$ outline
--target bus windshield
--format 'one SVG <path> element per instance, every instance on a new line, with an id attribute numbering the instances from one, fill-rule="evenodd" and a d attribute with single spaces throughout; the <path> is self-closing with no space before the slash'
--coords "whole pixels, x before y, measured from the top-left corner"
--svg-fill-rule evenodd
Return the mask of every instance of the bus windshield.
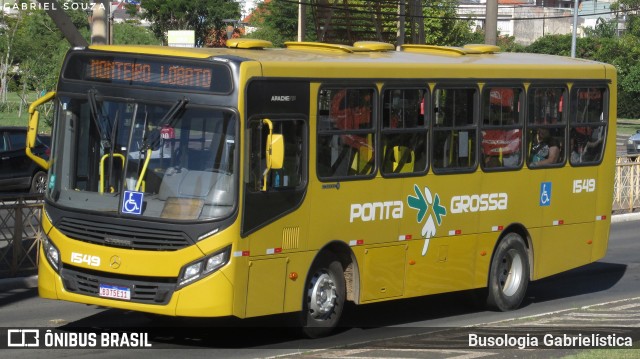
<path id="1" fill-rule="evenodd" d="M 49 199 L 62 206 L 104 213 L 191 221 L 217 219 L 230 215 L 235 207 L 236 195 L 235 160 L 237 117 L 231 110 L 189 105 L 187 99 L 179 99 L 172 103 L 149 103 L 130 100 L 101 98 L 92 90 L 85 96 L 60 98 L 60 109 L 58 114 L 55 158 L 47 192 Z"/>

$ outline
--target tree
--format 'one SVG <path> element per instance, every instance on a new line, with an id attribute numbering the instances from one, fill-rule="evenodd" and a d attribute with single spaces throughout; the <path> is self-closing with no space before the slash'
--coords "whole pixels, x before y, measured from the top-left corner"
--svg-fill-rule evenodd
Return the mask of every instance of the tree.
<path id="1" fill-rule="evenodd" d="M 425 27 L 425 39 L 427 44 L 441 45 L 460 46 L 474 41 L 468 41 L 474 38 L 471 28 L 472 22 L 469 20 L 459 20 L 456 13 L 458 2 L 457 0 L 433 0 L 423 4 L 423 12 Z"/>
<path id="2" fill-rule="evenodd" d="M 296 41 L 298 32 L 298 2 L 273 0 L 272 1 L 259 3 L 254 11 L 250 25 L 258 29 L 247 36 L 250 37 L 271 41 L 277 47 L 283 46 L 285 41 Z M 305 33 L 305 41 L 314 41 L 316 37 L 312 13 L 307 5 L 308 9 L 306 16 L 307 22 Z"/>
<path id="3" fill-rule="evenodd" d="M 162 45 L 162 41 L 155 37 L 151 31 L 135 23 L 116 23 L 113 27 L 113 44 L 120 45 Z"/>
<path id="4" fill-rule="evenodd" d="M 345 27 L 359 36 L 352 40 L 358 41 L 371 39 L 361 36 L 378 36 L 382 33 L 386 34 L 382 41 L 394 42 L 398 22 L 397 10 L 397 4 L 367 0 L 349 0 L 348 3 L 342 2 L 331 2 L 316 0 L 307 4 L 307 27 L 305 32 L 306 40 L 311 41 L 318 38 L 324 25 L 323 20 L 315 19 L 313 15 L 326 18 L 329 22 L 333 22 L 334 30 L 337 34 L 338 42 L 349 43 L 346 39 L 340 38 L 341 32 L 346 32 Z M 431 1 L 421 0 L 422 8 L 420 15 L 413 17 L 418 21 L 425 21 L 426 43 L 441 45 L 459 45 L 474 41 L 474 34 L 471 30 L 471 21 L 456 19 L 456 10 L 457 0 L 435 0 Z M 254 13 L 255 18 L 251 24 L 259 29 L 248 36 L 272 41 L 277 46 L 286 41 L 291 41 L 297 39 L 298 13 L 298 2 L 291 0 L 271 0 L 273 1 L 260 3 Z M 411 38 L 410 21 L 406 21 L 406 43 Z M 349 19 L 347 23 L 341 23 L 339 19 Z M 407 17 L 412 15 L 407 11 Z"/>
<path id="5" fill-rule="evenodd" d="M 19 10 L 15 14 L 2 16 L 0 31 L 3 44 L 0 48 L 1 59 L 0 64 L 0 77 L 3 94 L 2 99 L 6 101 L 6 91 L 11 87 L 17 87 L 23 89 L 23 95 L 26 90 L 38 90 L 54 88 L 64 55 L 69 48 L 69 44 L 47 14 L 42 10 L 27 10 Z M 83 34 L 85 38 L 89 38 L 89 26 L 86 13 L 81 10 L 72 10 L 67 12 L 72 22 Z"/>
<path id="6" fill-rule="evenodd" d="M 195 33 L 196 46 L 203 46 L 205 39 L 209 32 L 213 29 L 221 28 L 225 25 L 223 19 L 239 19 L 240 15 L 240 7 L 239 3 L 233 0 L 210 0 L 204 1 L 182 0 L 145 0 L 143 3 L 143 9 L 137 16 L 150 21 L 151 25 L 151 30 L 158 39 L 162 39 L 166 43 L 166 34 L 168 30 L 193 30 Z M 129 14 L 138 11 L 134 5 L 130 5 L 128 9 Z"/>

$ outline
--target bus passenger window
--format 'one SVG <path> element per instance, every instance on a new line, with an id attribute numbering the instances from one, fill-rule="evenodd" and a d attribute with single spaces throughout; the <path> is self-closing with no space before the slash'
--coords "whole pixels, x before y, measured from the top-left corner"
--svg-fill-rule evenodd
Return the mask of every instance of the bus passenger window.
<path id="1" fill-rule="evenodd" d="M 601 87 L 599 88 L 574 88 L 572 92 L 572 98 L 570 130 L 570 163 L 573 165 L 585 164 L 589 163 L 594 164 L 598 162 L 602 159 L 606 129 L 608 118 L 605 114 L 605 100 L 607 93 L 606 88 Z"/>
<path id="2" fill-rule="evenodd" d="M 427 91 L 423 89 L 393 89 L 384 91 L 383 101 L 382 154 L 381 171 L 383 175 L 397 175 L 415 173 L 424 173 L 427 168 L 427 143 L 428 133 L 425 123 L 424 107 L 423 102 Z"/>
<path id="3" fill-rule="evenodd" d="M 439 88 L 434 92 L 433 101 L 433 108 L 435 119 L 433 130 L 433 155 L 432 159 L 434 171 L 438 172 L 453 169 L 470 169 L 476 167 L 476 153 L 477 133 L 474 114 L 478 112 L 475 107 L 477 90 L 471 88 L 459 89 Z"/>
<path id="4" fill-rule="evenodd" d="M 372 174 L 375 168 L 375 152 L 373 116 L 374 105 L 373 101 L 375 94 L 373 89 L 324 89 L 319 92 L 318 109 L 317 173 L 320 178 L 334 178 L 354 176 L 366 176 Z"/>
<path id="5" fill-rule="evenodd" d="M 528 105 L 527 158 L 527 164 L 529 168 L 552 167 L 559 167 L 565 163 L 566 153 L 566 136 L 567 134 L 566 123 L 567 92 L 566 88 L 558 86 L 554 87 L 545 87 L 532 85 L 528 91 Z"/>
<path id="6" fill-rule="evenodd" d="M 481 135 L 481 164 L 483 168 L 491 170 L 521 167 L 522 161 L 523 118 L 522 105 L 524 92 L 522 88 L 494 88 L 488 87 L 483 92 L 482 108 L 483 119 Z"/>

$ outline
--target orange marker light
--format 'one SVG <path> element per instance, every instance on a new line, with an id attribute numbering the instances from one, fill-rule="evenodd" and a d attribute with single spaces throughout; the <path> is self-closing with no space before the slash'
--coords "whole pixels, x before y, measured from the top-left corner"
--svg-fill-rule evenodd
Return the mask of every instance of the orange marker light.
<path id="1" fill-rule="evenodd" d="M 486 256 L 487 252 L 483 250 L 483 251 L 480 252 L 481 257 L 482 256 Z"/>
<path id="2" fill-rule="evenodd" d="M 289 275 L 289 279 L 293 280 L 294 281 L 298 278 L 298 274 L 295 272 L 291 272 Z"/>

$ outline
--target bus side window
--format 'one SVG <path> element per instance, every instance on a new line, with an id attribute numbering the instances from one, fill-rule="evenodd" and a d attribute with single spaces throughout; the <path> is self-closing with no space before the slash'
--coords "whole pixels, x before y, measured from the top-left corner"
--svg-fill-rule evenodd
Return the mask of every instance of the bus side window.
<path id="1" fill-rule="evenodd" d="M 475 107 L 477 92 L 475 88 L 457 88 L 453 89 L 439 88 L 434 92 L 433 101 L 434 115 L 436 120 L 433 127 L 433 167 L 435 172 L 456 169 L 473 169 L 476 165 L 476 154 L 477 132 L 474 114 L 478 112 Z"/>
<path id="2" fill-rule="evenodd" d="M 559 167 L 565 163 L 566 153 L 566 137 L 567 133 L 566 122 L 567 92 L 566 88 L 558 86 L 554 87 L 532 86 L 528 90 L 528 120 L 527 143 L 527 164 L 529 168 L 552 167 Z"/>
<path id="3" fill-rule="evenodd" d="M 604 111 L 607 92 L 605 87 L 594 87 L 592 88 L 574 88 L 572 91 L 572 102 L 570 132 L 570 163 L 573 165 L 598 163 L 602 158 L 604 147 L 604 140 L 606 133 L 606 126 L 608 122 L 608 117 Z"/>
<path id="4" fill-rule="evenodd" d="M 374 173 L 375 167 L 375 130 L 373 118 L 375 93 L 373 89 L 353 88 L 345 89 L 324 89 L 320 91 L 318 103 L 318 113 L 323 115 L 319 115 L 318 124 L 317 157 L 317 173 L 320 178 L 335 178 L 361 176 L 368 176 Z"/>
<path id="5" fill-rule="evenodd" d="M 481 135 L 481 164 L 484 170 L 495 170 L 520 167 L 522 163 L 523 118 L 522 105 L 524 92 L 522 88 L 509 88 L 505 87 L 491 88 L 484 89 L 482 103 L 483 119 Z"/>
<path id="6" fill-rule="evenodd" d="M 382 130 L 381 173 L 388 176 L 416 173 L 424 173 L 427 168 L 427 144 L 428 132 L 425 123 L 425 118 L 423 102 L 427 91 L 423 89 L 390 89 L 384 91 L 383 99 Z"/>

